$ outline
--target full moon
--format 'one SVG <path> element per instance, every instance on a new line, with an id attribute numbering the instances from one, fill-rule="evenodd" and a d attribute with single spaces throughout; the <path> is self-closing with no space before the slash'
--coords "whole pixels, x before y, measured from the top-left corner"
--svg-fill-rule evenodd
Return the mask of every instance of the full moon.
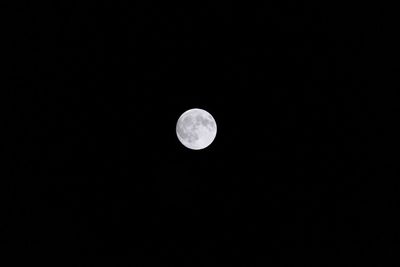
<path id="1" fill-rule="evenodd" d="M 215 121 L 211 114 L 204 110 L 196 108 L 185 111 L 179 118 L 176 125 L 176 133 L 179 140 L 184 146 L 190 149 L 197 150 L 203 149 L 209 146 L 214 140 L 216 136 L 217 130 L 216 122 Z"/>

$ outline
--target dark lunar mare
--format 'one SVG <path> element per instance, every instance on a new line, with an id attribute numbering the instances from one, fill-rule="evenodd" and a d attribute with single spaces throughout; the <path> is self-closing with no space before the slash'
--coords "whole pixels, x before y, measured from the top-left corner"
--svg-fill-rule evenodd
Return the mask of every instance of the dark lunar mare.
<path id="1" fill-rule="evenodd" d="M 183 123 L 178 122 L 177 129 L 177 131 L 179 135 L 182 139 L 186 140 L 189 142 L 193 142 L 199 139 L 198 135 L 189 131 L 187 131 L 187 129 L 193 121 L 191 117 L 187 117 L 183 119 Z M 192 124 L 192 130 L 195 130 L 195 124 Z"/>

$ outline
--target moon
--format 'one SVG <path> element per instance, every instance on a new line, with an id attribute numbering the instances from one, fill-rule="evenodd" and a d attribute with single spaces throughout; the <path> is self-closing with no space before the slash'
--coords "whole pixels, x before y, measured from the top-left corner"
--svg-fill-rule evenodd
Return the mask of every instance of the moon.
<path id="1" fill-rule="evenodd" d="M 217 126 L 215 121 L 212 115 L 206 111 L 198 108 L 194 108 L 186 111 L 180 116 L 177 122 L 176 127 L 176 133 L 179 140 L 184 146 L 190 149 L 194 150 L 198 150 L 203 149 L 209 146 L 214 140 L 216 136 L 217 130 Z"/>

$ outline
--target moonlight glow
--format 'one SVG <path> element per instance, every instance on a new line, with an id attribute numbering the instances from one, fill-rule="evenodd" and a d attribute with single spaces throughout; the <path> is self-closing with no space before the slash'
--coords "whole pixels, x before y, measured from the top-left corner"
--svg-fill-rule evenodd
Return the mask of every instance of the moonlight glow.
<path id="1" fill-rule="evenodd" d="M 186 147 L 190 149 L 197 150 L 202 149 L 208 147 L 212 143 L 216 136 L 217 128 L 216 123 L 214 119 L 211 114 L 204 110 L 195 108 L 196 109 L 191 109 L 183 113 L 179 118 L 176 126 L 176 130 L 177 136 L 180 142 Z"/>

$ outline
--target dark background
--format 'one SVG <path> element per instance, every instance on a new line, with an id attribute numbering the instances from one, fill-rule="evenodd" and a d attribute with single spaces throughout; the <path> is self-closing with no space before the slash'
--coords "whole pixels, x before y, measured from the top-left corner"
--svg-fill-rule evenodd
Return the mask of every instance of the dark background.
<path id="1" fill-rule="evenodd" d="M 60 266 L 265 266 L 348 266 L 366 261 L 373 266 L 391 266 L 390 257 L 394 252 L 389 244 L 399 237 L 388 230 L 395 218 L 393 197 L 398 187 L 378 185 L 377 180 L 388 177 L 387 168 L 377 160 L 379 146 L 372 140 L 385 138 L 374 101 L 380 101 L 367 89 L 376 86 L 376 36 L 381 32 L 381 9 L 365 4 L 358 7 L 322 4 L 302 4 L 291 1 L 255 3 L 248 6 L 209 1 L 191 5 L 145 1 L 141 3 L 110 1 L 71 1 L 63 3 L 37 3 L 9 6 L 4 41 L 9 45 L 4 62 L 8 83 L 5 131 L 11 135 L 6 140 L 7 169 L 12 182 L 5 185 L 3 233 L 5 243 L 16 267 L 23 261 Z M 191 151 L 182 146 L 176 138 L 175 123 L 182 112 L 193 107 L 207 109 L 217 121 L 218 133 L 214 143 L 205 150 Z"/>

